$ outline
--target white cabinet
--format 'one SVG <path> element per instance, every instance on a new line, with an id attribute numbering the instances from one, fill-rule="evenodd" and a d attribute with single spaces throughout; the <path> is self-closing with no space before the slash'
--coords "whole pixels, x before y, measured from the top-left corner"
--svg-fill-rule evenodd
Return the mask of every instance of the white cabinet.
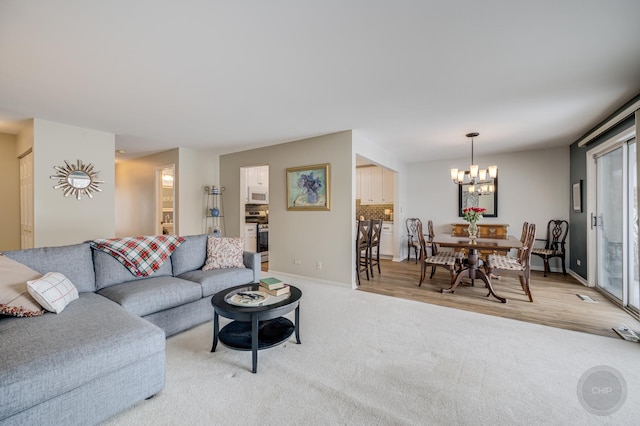
<path id="1" fill-rule="evenodd" d="M 394 172 L 387 169 L 383 169 L 382 184 L 382 199 L 384 204 L 394 204 Z"/>
<path id="2" fill-rule="evenodd" d="M 361 205 L 380 204 L 393 204 L 393 172 L 379 167 L 362 167 L 357 170 L 356 197 L 361 200 Z"/>
<path id="3" fill-rule="evenodd" d="M 257 226 L 255 223 L 251 224 L 252 223 L 246 223 L 244 229 L 244 251 L 257 252 Z"/>
<path id="4" fill-rule="evenodd" d="M 246 183 L 248 187 L 261 187 L 268 191 L 269 179 L 269 165 L 261 166 L 251 167 L 246 169 L 247 172 Z"/>
<path id="5" fill-rule="evenodd" d="M 393 256 L 393 244 L 394 237 L 393 222 L 383 222 L 381 231 L 380 244 L 380 254 L 386 256 Z"/>

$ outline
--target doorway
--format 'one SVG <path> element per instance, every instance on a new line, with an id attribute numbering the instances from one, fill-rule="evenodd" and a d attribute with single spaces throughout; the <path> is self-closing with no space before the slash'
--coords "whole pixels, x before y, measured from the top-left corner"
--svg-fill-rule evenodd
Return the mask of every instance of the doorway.
<path id="1" fill-rule="evenodd" d="M 172 164 L 156 168 L 156 235 L 177 235 L 178 231 L 175 221 L 175 184 L 174 180 L 175 174 L 175 165 Z"/>
<path id="2" fill-rule="evenodd" d="M 638 215 L 636 141 L 634 134 L 627 134 L 604 143 L 588 152 L 588 157 L 593 159 L 588 168 L 588 179 L 595 189 L 595 205 L 590 205 L 589 211 L 591 215 L 589 249 L 590 256 L 589 283 L 594 285 L 622 307 L 640 312 L 640 286 L 638 256 Z"/>

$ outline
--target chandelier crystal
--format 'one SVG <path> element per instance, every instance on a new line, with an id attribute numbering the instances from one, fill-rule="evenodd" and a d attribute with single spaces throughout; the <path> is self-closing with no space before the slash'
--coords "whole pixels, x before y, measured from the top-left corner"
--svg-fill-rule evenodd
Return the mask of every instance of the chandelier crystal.
<path id="1" fill-rule="evenodd" d="M 460 170 L 456 168 L 451 168 L 451 179 L 455 184 L 464 185 L 468 185 L 468 192 L 475 195 L 492 194 L 495 190 L 494 180 L 497 176 L 497 166 L 494 165 L 487 168 L 480 169 L 478 165 L 474 163 L 474 138 L 480 135 L 478 132 L 466 133 L 466 137 L 471 138 L 471 164 L 468 170 Z"/>

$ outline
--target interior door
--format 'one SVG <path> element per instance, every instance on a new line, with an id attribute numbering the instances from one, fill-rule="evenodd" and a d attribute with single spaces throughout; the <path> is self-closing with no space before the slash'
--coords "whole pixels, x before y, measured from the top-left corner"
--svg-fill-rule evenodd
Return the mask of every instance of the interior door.
<path id="1" fill-rule="evenodd" d="M 30 152 L 20 158 L 19 163 L 19 171 L 20 175 L 19 179 L 20 191 L 20 221 L 21 249 L 34 248 L 34 210 L 33 202 L 34 198 L 33 169 L 33 153 Z"/>

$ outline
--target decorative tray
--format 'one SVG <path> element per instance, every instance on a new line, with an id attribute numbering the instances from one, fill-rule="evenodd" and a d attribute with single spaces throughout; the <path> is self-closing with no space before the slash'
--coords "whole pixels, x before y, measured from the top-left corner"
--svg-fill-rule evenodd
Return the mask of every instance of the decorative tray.
<path id="1" fill-rule="evenodd" d="M 251 307 L 264 305 L 265 303 L 270 297 L 268 293 L 260 291 L 240 291 L 242 292 L 235 293 L 227 297 L 225 301 L 233 305 Z"/>

